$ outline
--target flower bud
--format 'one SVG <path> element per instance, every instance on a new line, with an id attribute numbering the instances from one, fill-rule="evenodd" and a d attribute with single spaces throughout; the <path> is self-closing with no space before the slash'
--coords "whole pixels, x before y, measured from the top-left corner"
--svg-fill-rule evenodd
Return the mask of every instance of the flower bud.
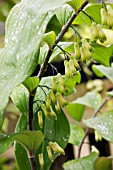
<path id="1" fill-rule="evenodd" d="M 56 79 L 53 75 L 52 80 L 52 87 L 53 93 L 56 93 L 57 89 L 56 83 Z"/>
<path id="2" fill-rule="evenodd" d="M 91 41 L 97 40 L 99 35 L 97 27 L 97 24 L 94 22 L 92 22 L 90 29 L 90 33 Z"/>
<path id="3" fill-rule="evenodd" d="M 49 111 L 50 111 L 50 104 L 51 100 L 49 96 L 50 95 L 48 95 L 45 100 L 46 106 L 46 110 Z"/>
<path id="4" fill-rule="evenodd" d="M 64 87 L 65 85 L 65 81 L 60 73 L 57 74 L 60 84 L 61 83 Z"/>
<path id="5" fill-rule="evenodd" d="M 49 158 L 51 161 L 52 163 L 53 161 L 53 157 L 50 146 L 48 146 L 46 147 Z"/>
<path id="6" fill-rule="evenodd" d="M 97 24 L 97 27 L 99 35 L 99 39 L 101 43 L 105 43 L 103 42 L 107 40 L 107 39 L 105 34 L 100 24 Z"/>
<path id="7" fill-rule="evenodd" d="M 102 141 L 102 137 L 99 133 L 99 132 L 95 130 L 94 134 L 95 132 L 95 139 L 98 143 L 98 141 Z"/>
<path id="8" fill-rule="evenodd" d="M 67 106 L 68 102 L 68 101 L 65 100 L 59 92 L 57 92 L 56 95 L 58 99 L 62 106 L 63 107 Z"/>
<path id="9" fill-rule="evenodd" d="M 60 91 L 62 95 L 65 93 L 65 89 L 63 85 L 61 84 L 59 88 Z"/>
<path id="10" fill-rule="evenodd" d="M 80 49 L 81 53 L 81 58 L 82 62 L 86 63 L 87 62 L 91 59 L 91 52 L 84 46 L 83 45 Z"/>
<path id="11" fill-rule="evenodd" d="M 61 154 L 65 155 L 65 153 L 63 149 L 55 142 L 49 142 L 50 147 L 52 148 L 55 153 Z"/>
<path id="12" fill-rule="evenodd" d="M 39 161 L 39 163 L 41 167 L 41 169 L 43 169 L 44 163 L 43 154 L 42 153 L 38 155 Z"/>
<path id="13" fill-rule="evenodd" d="M 61 112 L 61 109 L 58 101 L 57 99 L 57 104 L 55 106 L 56 111 L 59 113 Z"/>
<path id="14" fill-rule="evenodd" d="M 75 42 L 74 45 L 75 54 L 75 58 L 78 60 L 80 60 L 81 56 L 80 51 L 79 43 Z"/>
<path id="15" fill-rule="evenodd" d="M 70 66 L 68 61 L 66 60 L 64 61 L 65 71 L 65 75 L 68 79 L 70 76 Z"/>
<path id="16" fill-rule="evenodd" d="M 79 70 L 81 70 L 80 66 L 75 58 L 71 59 L 73 60 L 73 63 L 75 67 Z"/>
<path id="17" fill-rule="evenodd" d="M 51 99 L 54 104 L 57 104 L 57 100 L 55 95 L 52 90 L 49 92 L 49 95 Z"/>
<path id="18" fill-rule="evenodd" d="M 105 9 L 103 7 L 100 12 L 101 12 L 101 20 L 103 25 L 106 25 L 107 23 L 107 13 Z"/>
<path id="19" fill-rule="evenodd" d="M 77 72 L 76 68 L 74 66 L 73 60 L 71 58 L 69 61 L 70 69 L 70 71 L 72 76 L 76 74 Z"/>
<path id="20" fill-rule="evenodd" d="M 107 23 L 109 28 L 111 29 L 113 26 L 113 17 L 112 16 L 108 14 L 107 19 Z"/>
<path id="21" fill-rule="evenodd" d="M 53 110 L 51 106 L 50 116 L 51 114 L 52 118 L 53 116 L 55 120 L 57 120 L 57 116 Z"/>
<path id="22" fill-rule="evenodd" d="M 42 111 L 38 111 L 38 117 L 39 127 L 42 128 L 43 126 L 43 120 L 42 115 Z"/>
<path id="23" fill-rule="evenodd" d="M 113 17 L 113 8 L 109 5 L 107 5 L 106 8 L 107 8 L 108 14 L 112 15 L 110 16 Z"/>
<path id="24" fill-rule="evenodd" d="M 93 51 L 93 47 L 89 44 L 85 38 L 81 38 L 83 39 L 80 41 L 82 41 L 82 45 L 84 45 L 88 50 L 92 52 Z"/>
<path id="25" fill-rule="evenodd" d="M 45 105 L 43 104 L 41 104 L 41 108 L 43 109 L 45 115 L 49 120 L 50 118 L 50 114 L 47 110 Z"/>
<path id="26" fill-rule="evenodd" d="M 91 148 L 91 152 L 95 152 L 99 155 L 100 154 L 99 151 L 96 147 L 92 145 Z"/>

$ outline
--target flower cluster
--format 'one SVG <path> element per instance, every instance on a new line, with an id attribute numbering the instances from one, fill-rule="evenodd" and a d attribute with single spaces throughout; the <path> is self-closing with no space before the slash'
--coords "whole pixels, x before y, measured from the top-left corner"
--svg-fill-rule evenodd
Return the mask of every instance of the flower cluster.
<path id="1" fill-rule="evenodd" d="M 101 17 L 102 25 L 109 28 L 110 29 L 112 29 L 113 27 L 113 10 L 111 6 L 109 5 L 107 5 L 105 10 L 105 8 L 102 8 L 101 11 Z"/>

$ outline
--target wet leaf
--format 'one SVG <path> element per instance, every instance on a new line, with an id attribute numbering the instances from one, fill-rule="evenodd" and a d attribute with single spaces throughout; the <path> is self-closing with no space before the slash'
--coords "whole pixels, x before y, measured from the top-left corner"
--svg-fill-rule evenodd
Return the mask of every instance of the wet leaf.
<path id="1" fill-rule="evenodd" d="M 12 90 L 13 89 L 22 82 L 28 77 L 32 74 L 36 67 L 38 62 L 38 58 L 39 46 L 40 42 L 42 39 L 47 25 L 50 19 L 53 15 L 54 14 L 54 10 L 62 6 L 65 1 L 67 0 L 58 0 L 54 1 L 50 0 L 41 0 L 40 4 L 39 1 L 35 0 L 31 0 L 28 4 L 27 0 L 23 0 L 13 8 L 10 13 L 8 17 L 6 22 L 6 26 L 5 31 L 6 29 L 5 38 L 5 47 L 1 50 L 0 57 L 0 87 L 1 91 L 0 104 L 0 111 L 1 111 L 5 108 L 7 101 L 8 103 L 8 98 Z"/>
<path id="2" fill-rule="evenodd" d="M 74 123 L 72 124 L 70 124 L 70 134 L 69 143 L 76 145 L 79 145 L 81 142 L 84 136 L 84 131 L 81 127 Z"/>
<path id="3" fill-rule="evenodd" d="M 66 163 L 65 162 L 63 166 L 65 170 L 94 170 L 94 163 L 97 158 L 98 158 L 98 154 L 94 152 L 92 153 L 88 156 L 75 160 L 69 161 Z"/>
<path id="4" fill-rule="evenodd" d="M 113 142 L 113 111 L 108 111 L 110 112 L 106 112 L 99 116 L 98 117 L 85 120 L 84 121 L 85 124 L 89 127 L 94 129 L 99 132 L 100 135 L 105 139 L 111 142 Z"/>

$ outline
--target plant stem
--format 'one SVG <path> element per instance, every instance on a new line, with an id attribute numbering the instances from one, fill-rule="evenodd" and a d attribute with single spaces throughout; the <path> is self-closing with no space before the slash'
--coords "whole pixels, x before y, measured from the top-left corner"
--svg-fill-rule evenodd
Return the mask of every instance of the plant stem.
<path id="1" fill-rule="evenodd" d="M 29 106 L 28 111 L 28 129 L 32 131 L 33 129 L 33 106 L 34 100 L 34 96 L 30 95 L 29 94 L 29 99 L 28 108 Z"/>
<path id="2" fill-rule="evenodd" d="M 81 151 L 84 141 L 89 133 L 90 128 L 88 126 L 85 132 L 84 136 L 79 146 L 78 151 L 78 158 L 80 158 Z M 94 113 L 92 117 L 93 118 L 95 118 L 96 117 L 98 113 L 101 109 L 106 103 L 110 98 L 111 97 L 106 97 L 104 101 L 103 101 L 99 107 Z"/>
<path id="3" fill-rule="evenodd" d="M 81 9 L 82 11 L 84 7 L 89 3 L 88 0 L 86 0 L 82 5 L 80 9 L 79 11 L 78 9 L 78 12 L 73 14 L 66 24 L 64 26 L 59 34 L 56 39 L 56 41 L 52 48 L 50 49 L 49 50 L 43 64 L 42 63 L 42 68 L 41 66 L 40 70 L 38 74 L 38 77 L 41 79 L 44 74 L 45 70 L 46 71 L 50 57 L 53 51 L 56 46 L 56 44 L 58 44 L 61 39 L 68 30 L 70 26 L 74 20 L 81 11 Z"/>
<path id="4" fill-rule="evenodd" d="M 37 170 L 35 161 L 34 157 L 31 157 L 29 158 L 31 170 L 36 170 L 36 168 Z"/>

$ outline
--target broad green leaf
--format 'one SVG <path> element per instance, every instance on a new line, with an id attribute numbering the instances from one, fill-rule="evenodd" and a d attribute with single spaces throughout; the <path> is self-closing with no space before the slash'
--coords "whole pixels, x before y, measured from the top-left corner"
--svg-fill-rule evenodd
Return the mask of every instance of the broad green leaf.
<path id="1" fill-rule="evenodd" d="M 24 147 L 16 142 L 15 143 L 15 151 L 14 149 L 15 153 L 15 159 L 19 170 L 30 170 L 30 165 L 28 156 L 26 151 Z M 26 114 L 22 114 L 19 119 L 16 126 L 16 132 L 21 132 L 27 129 L 27 114 L 25 115 Z"/>
<path id="2" fill-rule="evenodd" d="M 108 111 L 110 112 L 106 112 L 99 116 L 98 117 L 85 120 L 84 121 L 84 122 L 87 126 L 96 130 L 97 130 L 102 137 L 111 142 L 113 142 L 113 111 Z"/>
<path id="3" fill-rule="evenodd" d="M 33 93 L 34 89 L 38 86 L 39 82 L 39 78 L 36 76 L 34 77 L 30 77 L 26 79 L 23 83 L 26 87 L 30 93 Z"/>
<path id="4" fill-rule="evenodd" d="M 110 66 L 110 59 L 112 55 L 113 47 L 113 45 L 112 45 L 109 47 L 105 47 L 101 45 L 97 44 L 92 44 L 92 45 L 94 49 L 94 53 L 92 53 L 93 58 L 99 63 L 106 66 Z"/>
<path id="5" fill-rule="evenodd" d="M 49 49 L 48 45 L 47 44 L 42 47 L 40 47 L 39 59 L 38 64 L 42 65 L 41 64 L 45 61 L 44 60 L 46 57 L 47 53 Z"/>
<path id="6" fill-rule="evenodd" d="M 84 112 L 85 106 L 80 104 L 74 103 L 68 103 L 70 104 L 66 106 L 66 109 L 69 115 L 74 119 L 78 121 L 81 121 L 82 117 Z"/>
<path id="7" fill-rule="evenodd" d="M 84 136 L 84 131 L 81 127 L 74 123 L 72 124 L 70 124 L 70 134 L 69 143 L 76 145 L 79 145 L 81 142 Z"/>
<path id="8" fill-rule="evenodd" d="M 21 84 L 20 85 L 16 87 L 13 91 L 10 96 L 13 102 L 16 106 L 21 112 L 21 113 L 26 115 L 28 112 L 28 103 L 29 93 L 25 86 Z"/>
<path id="9" fill-rule="evenodd" d="M 100 107 L 101 102 L 102 98 L 101 100 L 101 95 L 99 93 L 93 92 L 89 92 L 87 93 L 86 94 L 86 95 L 82 97 L 81 97 L 74 101 L 74 103 L 81 104 L 87 106 L 88 106 L 95 109 L 95 110 L 98 109 L 99 105 Z"/>
<path id="10" fill-rule="evenodd" d="M 30 152 L 35 153 L 41 144 L 44 138 L 44 137 L 41 131 L 32 131 L 34 132 L 27 130 L 24 131 L 19 133 L 14 133 L 6 135 L 7 134 L 0 134 L 0 154 L 6 151 L 11 146 L 14 141 L 15 141 L 21 144 Z"/>
<path id="11" fill-rule="evenodd" d="M 32 0 L 28 2 L 27 0 L 23 0 L 13 8 L 10 13 L 7 19 L 6 24 L 5 31 L 6 29 L 5 38 L 5 45 L 0 54 L 0 87 L 1 91 L 0 104 L 0 112 L 4 109 L 8 101 L 8 98 L 12 90 L 13 89 L 22 82 L 28 77 L 32 74 L 36 67 L 38 62 L 38 58 L 39 46 L 44 34 L 47 25 L 50 19 L 54 14 L 54 10 L 62 6 L 64 2 L 68 1 L 66 0 L 55 0 L 57 1 L 49 0 L 43 0 L 39 3 L 40 2 L 36 0 Z"/>
<path id="12" fill-rule="evenodd" d="M 20 85 L 14 89 L 11 95 L 11 98 L 13 102 L 22 113 L 18 121 L 16 126 L 16 130 L 14 130 L 18 133 L 19 132 L 23 132 L 21 131 L 27 130 L 27 126 L 28 122 L 27 120 L 28 114 L 28 99 L 29 95 L 28 91 L 25 87 L 25 86 L 21 84 L 22 85 Z M 30 165 L 27 153 L 25 149 L 25 148 L 16 142 L 15 143 L 15 157 L 17 165 L 19 170 L 30 170 Z"/>
<path id="13" fill-rule="evenodd" d="M 56 35 L 54 31 L 50 31 L 52 32 L 49 32 L 45 34 L 44 35 L 43 40 L 48 44 L 49 48 L 52 48 L 55 43 L 56 39 Z"/>
<path id="14" fill-rule="evenodd" d="M 83 2 L 85 1 L 83 0 L 72 0 L 68 2 L 67 3 L 76 11 L 81 7 Z"/>
<path id="15" fill-rule="evenodd" d="M 54 105 L 52 105 L 52 107 L 57 116 L 57 120 L 53 119 L 55 118 L 50 118 L 50 120 L 48 120 L 44 115 L 44 125 L 42 131 L 43 135 L 44 133 L 45 140 L 44 140 L 42 145 L 39 149 L 36 156 L 37 165 L 37 169 L 41 170 L 38 159 L 38 155 L 39 153 L 43 153 L 44 159 L 44 165 L 43 169 L 46 170 L 50 169 L 50 167 L 52 163 L 49 158 L 47 153 L 46 146 L 48 145 L 49 141 L 57 142 L 59 146 L 63 148 L 63 150 L 66 146 L 68 142 L 69 138 L 70 131 L 70 127 L 67 119 L 62 109 L 60 113 L 57 113 L 54 107 Z M 39 129 L 37 116 L 37 112 L 35 112 L 34 127 L 36 130 Z M 54 159 L 59 155 L 57 154 L 53 152 L 52 151 L 53 156 L 53 160 Z"/>
<path id="16" fill-rule="evenodd" d="M 69 161 L 63 165 L 64 170 L 94 170 L 94 163 L 97 158 L 98 158 L 98 154 L 94 152 L 92 153 L 88 156 L 81 158 L 77 160 L 73 160 Z"/>
<path id="17" fill-rule="evenodd" d="M 111 66 L 112 67 L 108 67 L 101 65 L 94 65 L 94 67 L 98 70 L 112 82 L 113 82 L 113 67 Z"/>
<path id="18" fill-rule="evenodd" d="M 112 160 L 113 158 L 107 157 L 101 157 L 99 158 L 95 161 L 95 162 L 94 166 L 95 170 L 112 170 Z"/>
<path id="19" fill-rule="evenodd" d="M 69 8 L 71 7 L 67 5 L 63 5 L 61 8 L 56 11 L 56 16 L 61 25 L 61 26 L 65 25 L 71 16 L 73 12 L 72 8 Z"/>

